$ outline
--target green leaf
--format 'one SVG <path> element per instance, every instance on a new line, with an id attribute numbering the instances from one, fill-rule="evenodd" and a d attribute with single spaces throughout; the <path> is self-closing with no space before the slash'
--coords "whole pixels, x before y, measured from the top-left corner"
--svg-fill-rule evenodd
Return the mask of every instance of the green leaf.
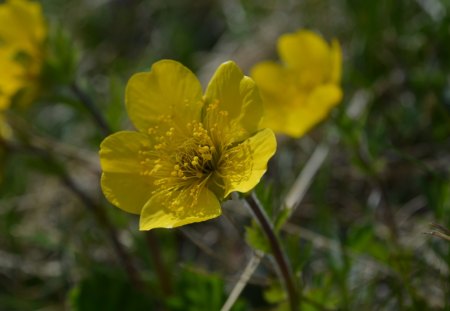
<path id="1" fill-rule="evenodd" d="M 61 25 L 54 25 L 50 29 L 47 47 L 47 52 L 43 72 L 44 82 L 49 86 L 68 84 L 74 81 L 78 65 L 79 55 L 73 39 L 64 29 Z"/>
<path id="2" fill-rule="evenodd" d="M 278 214 L 276 215 L 274 223 L 274 228 L 275 232 L 280 232 L 283 226 L 289 218 L 291 214 L 291 210 L 287 208 L 282 208 Z"/>
<path id="3" fill-rule="evenodd" d="M 262 251 L 266 253 L 270 253 L 271 251 L 270 245 L 265 235 L 262 231 L 259 225 L 254 221 L 253 221 L 251 225 L 245 228 L 246 232 L 246 242 L 253 248 Z"/>
<path id="4" fill-rule="evenodd" d="M 210 273 L 189 267 L 185 267 L 180 271 L 178 281 L 176 286 L 175 295 L 166 300 L 166 305 L 169 310 L 176 311 L 218 310 L 220 310 L 227 298 L 224 288 L 224 283 L 222 278 L 216 274 Z M 231 310 L 236 311 L 247 310 L 246 305 L 242 300 L 238 300 Z"/>
<path id="5" fill-rule="evenodd" d="M 91 274 L 85 278 L 73 288 L 68 295 L 69 304 L 72 310 L 87 311 L 93 311 L 101 309 L 110 311 L 137 310 L 153 310 L 157 304 L 156 298 L 150 295 L 135 289 L 130 285 L 129 281 L 123 274 L 119 273 L 115 270 L 97 267 L 91 270 Z M 150 293 L 155 291 L 148 291 Z"/>
<path id="6" fill-rule="evenodd" d="M 272 304 L 275 304 L 280 303 L 286 300 L 287 299 L 287 295 L 285 291 L 279 282 L 273 282 L 271 286 L 265 291 L 264 292 L 264 297 L 266 301 Z"/>

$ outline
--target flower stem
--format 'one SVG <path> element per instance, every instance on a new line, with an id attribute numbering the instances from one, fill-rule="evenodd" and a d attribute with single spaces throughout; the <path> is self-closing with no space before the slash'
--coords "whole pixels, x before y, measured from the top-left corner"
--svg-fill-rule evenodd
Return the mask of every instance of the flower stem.
<path id="1" fill-rule="evenodd" d="M 300 303 L 295 284 L 292 271 L 288 264 L 286 256 L 282 249 L 281 245 L 275 233 L 272 225 L 261 204 L 254 193 L 253 193 L 245 198 L 250 208 L 260 224 L 260 225 L 267 237 L 271 247 L 274 258 L 277 264 L 282 277 L 284 280 L 289 299 L 291 311 L 298 310 Z"/>
<path id="2" fill-rule="evenodd" d="M 94 120 L 105 136 L 111 134 L 112 132 L 108 124 L 101 113 L 97 108 L 92 100 L 79 86 L 75 81 L 70 86 L 71 91 L 75 94 L 80 101 L 82 103 L 92 116 Z"/>

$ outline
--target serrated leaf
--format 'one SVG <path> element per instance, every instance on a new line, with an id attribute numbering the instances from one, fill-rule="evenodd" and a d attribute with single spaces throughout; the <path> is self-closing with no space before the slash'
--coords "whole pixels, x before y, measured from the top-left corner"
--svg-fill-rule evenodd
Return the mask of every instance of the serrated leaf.
<path id="1" fill-rule="evenodd" d="M 277 304 L 282 302 L 286 300 L 287 299 L 287 295 L 280 283 L 276 282 L 274 282 L 268 289 L 264 291 L 264 297 L 266 301 L 272 304 Z"/>
<path id="2" fill-rule="evenodd" d="M 270 253 L 271 248 L 269 243 L 265 235 L 262 231 L 258 224 L 254 221 L 253 221 L 251 226 L 248 226 L 244 229 L 246 229 L 246 242 L 253 248 L 264 252 L 265 253 Z"/>
<path id="3" fill-rule="evenodd" d="M 284 224 L 285 224 L 291 214 L 291 210 L 287 208 L 283 208 L 277 215 L 274 222 L 274 228 L 275 232 L 279 232 Z"/>

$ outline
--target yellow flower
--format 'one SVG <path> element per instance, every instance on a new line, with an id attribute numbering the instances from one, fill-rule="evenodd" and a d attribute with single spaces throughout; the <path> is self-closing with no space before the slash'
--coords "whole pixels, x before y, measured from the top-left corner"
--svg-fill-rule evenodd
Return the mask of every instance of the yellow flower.
<path id="1" fill-rule="evenodd" d="M 233 191 L 248 192 L 257 184 L 266 170 L 267 162 L 275 152 L 276 144 L 273 132 L 269 129 L 258 130 L 262 114 L 262 103 L 253 80 L 243 74 L 234 62 L 226 62 L 219 67 L 212 78 L 203 97 L 200 83 L 191 71 L 179 63 L 171 60 L 162 60 L 153 65 L 150 72 L 137 73 L 129 80 L 126 90 L 126 106 L 128 115 L 139 132 L 124 131 L 113 134 L 103 141 L 100 148 L 100 159 L 103 172 L 101 182 L 102 189 L 107 199 L 114 205 L 128 212 L 140 215 L 140 230 L 147 230 L 159 227 L 170 228 L 214 218 L 221 214 L 220 202 Z"/>
<path id="2" fill-rule="evenodd" d="M 342 93 L 340 86 L 342 59 L 342 53 L 338 42 L 334 39 L 330 47 L 319 35 L 310 31 L 301 30 L 295 33 L 283 34 L 278 41 L 278 51 L 282 64 L 270 61 L 261 62 L 251 69 L 251 75 L 260 89 L 265 107 L 265 116 L 263 125 L 274 130 L 297 138 L 303 135 L 316 124 L 326 117 L 330 110 L 341 101 Z"/>
<path id="3" fill-rule="evenodd" d="M 13 134 L 12 135 L 12 130 L 8 123 L 4 114 L 5 113 L 0 112 L 0 141 L 8 140 L 12 138 Z M 3 150 L 3 145 L 2 147 L 0 142 L 0 145 L 0 152 L 4 151 Z"/>
<path id="4" fill-rule="evenodd" d="M 41 7 L 39 3 L 26 0 L 8 0 L 0 5 L 0 69 L 0 110 L 8 108 L 11 102 L 12 97 L 20 90 L 26 88 L 35 87 L 36 78 L 39 76 L 41 70 L 43 58 L 43 46 L 46 36 L 46 29 Z"/>

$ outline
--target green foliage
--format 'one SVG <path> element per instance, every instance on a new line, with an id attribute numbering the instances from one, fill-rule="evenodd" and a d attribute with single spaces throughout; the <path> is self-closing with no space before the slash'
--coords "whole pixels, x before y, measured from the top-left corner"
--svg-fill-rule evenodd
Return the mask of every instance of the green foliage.
<path id="1" fill-rule="evenodd" d="M 134 310 L 152 310 L 157 308 L 157 304 L 151 295 L 130 286 L 129 281 L 126 276 L 114 270 L 97 267 L 91 267 L 89 276 L 78 283 L 70 292 L 68 297 L 70 306 L 72 310 L 93 311 L 101 308 L 105 310 L 117 311 Z"/>
<path id="2" fill-rule="evenodd" d="M 387 247 L 385 242 L 378 239 L 374 232 L 374 229 L 368 224 L 362 224 L 359 226 L 355 226 L 347 238 L 347 242 L 349 246 L 349 250 L 355 252 L 359 254 L 363 254 L 371 256 L 377 260 L 383 263 L 387 263 L 389 258 L 389 254 L 391 250 Z"/>
<path id="3" fill-rule="evenodd" d="M 77 69 L 79 61 L 79 54 L 74 41 L 63 27 L 62 25 L 53 25 L 50 30 L 47 46 L 47 50 L 44 57 L 45 60 L 43 72 L 43 76 L 44 82 L 47 87 L 51 87 L 55 85 L 64 85 L 72 83 L 76 79 Z"/>
<path id="4" fill-rule="evenodd" d="M 13 138 L 0 138 L 1 173 L 0 194 L 0 310 L 121 310 L 219 310 L 245 267 L 252 247 L 270 255 L 271 248 L 259 225 L 236 207 L 214 221 L 190 225 L 185 232 L 177 229 L 155 231 L 159 250 L 153 249 L 138 228 L 136 218 L 106 204 L 99 186 L 100 173 L 97 152 L 105 133 L 74 86 L 93 102 L 93 107 L 113 131 L 131 129 L 124 107 L 125 83 L 134 72 L 147 70 L 154 61 L 164 58 L 178 59 L 205 78 L 217 63 L 233 58 L 248 73 L 252 65 L 263 59 L 276 60 L 276 36 L 303 27 L 315 29 L 327 38 L 338 38 L 344 51 L 343 81 L 344 99 L 325 122 L 298 141 L 279 136 L 277 153 L 269 165 L 266 175 L 255 191 L 272 223 L 304 296 L 301 310 L 448 310 L 450 305 L 450 242 L 435 236 L 423 234 L 433 230 L 428 223 L 435 223 L 450 229 L 450 82 L 449 1 L 368 1 L 350 0 L 331 2 L 321 0 L 291 1 L 206 1 L 183 3 L 177 0 L 161 1 L 68 1 L 44 0 L 43 4 L 49 27 L 44 66 L 39 88 L 16 98 L 38 96 L 28 108 L 15 104 L 6 116 L 14 132 Z M 287 310 L 287 295 L 270 260 L 263 258 L 232 310 L 274 309 Z M 317 145 L 324 142 L 328 143 L 329 155 L 315 176 L 298 209 L 292 212 L 283 207 L 285 196 Z M 145 285 L 144 291 L 135 290 L 112 240 L 114 234 Z M 161 263 L 155 262 L 155 253 L 162 260 L 172 291 L 165 294 L 160 279 Z"/>
<path id="5" fill-rule="evenodd" d="M 166 300 L 168 309 L 176 311 L 179 310 L 195 311 L 193 310 L 220 310 L 225 301 L 226 297 L 224 290 L 224 284 L 223 280 L 220 276 L 196 270 L 192 268 L 186 267 L 181 270 L 177 283 L 175 295 Z M 231 310 L 237 311 L 246 310 L 245 303 L 238 301 Z"/>
<path id="6" fill-rule="evenodd" d="M 287 299 L 285 290 L 284 289 L 279 282 L 274 282 L 271 287 L 267 289 L 264 293 L 264 297 L 266 301 L 272 304 L 278 304 L 283 302 Z"/>
<path id="7" fill-rule="evenodd" d="M 441 223 L 445 226 L 450 227 L 450 180 L 437 176 L 426 176 L 423 181 L 423 185 L 428 202 L 430 206 L 434 211 L 436 216 L 436 220 Z"/>
<path id="8" fill-rule="evenodd" d="M 251 226 L 247 226 L 245 229 L 245 238 L 247 243 L 253 248 L 257 250 L 259 250 L 265 253 L 271 253 L 271 248 L 268 240 L 265 234 L 262 230 L 260 226 L 256 221 L 252 221 L 252 222 Z"/>

